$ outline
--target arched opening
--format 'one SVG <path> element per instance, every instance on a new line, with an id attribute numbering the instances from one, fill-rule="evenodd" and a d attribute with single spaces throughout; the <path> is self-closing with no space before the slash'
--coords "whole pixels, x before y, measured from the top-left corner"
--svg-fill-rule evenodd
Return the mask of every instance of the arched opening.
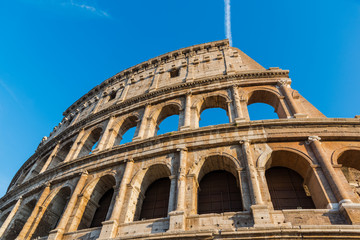
<path id="1" fill-rule="evenodd" d="M 14 219 L 11 224 L 11 225 L 6 231 L 3 236 L 4 239 L 10 240 L 14 240 L 19 235 L 27 220 L 30 216 L 36 204 L 36 200 L 34 199 L 27 203 L 22 206 L 21 207 L 14 217 Z"/>
<path id="2" fill-rule="evenodd" d="M 37 226 L 37 227 L 32 236 L 32 238 L 35 238 L 47 236 L 51 230 L 55 229 L 59 222 L 67 204 L 71 194 L 71 191 L 69 187 L 65 187 L 61 189 L 51 201 L 48 205 L 40 221 Z"/>
<path id="3" fill-rule="evenodd" d="M 143 202 L 140 215 L 140 219 L 150 219 L 166 217 L 168 213 L 168 205 L 170 190 L 170 178 L 161 178 L 152 183 L 148 188 L 145 193 L 144 201 Z"/>
<path id="4" fill-rule="evenodd" d="M 252 103 L 254 104 L 248 105 L 248 111 L 250 119 L 251 120 L 259 120 L 274 119 L 278 119 L 278 115 L 276 113 L 274 108 L 270 105 L 263 103 Z"/>
<path id="5" fill-rule="evenodd" d="M 123 121 L 120 126 L 116 127 L 119 129 L 117 133 L 117 135 L 115 139 L 114 146 L 121 144 L 127 143 L 132 141 L 133 137 L 135 136 L 137 124 L 138 124 L 138 120 L 137 116 L 130 116 Z"/>
<path id="6" fill-rule="evenodd" d="M 179 115 L 173 115 L 169 117 L 168 117 L 162 121 L 157 132 L 157 136 L 158 135 L 164 134 L 169 132 L 178 131 Z"/>
<path id="7" fill-rule="evenodd" d="M 24 171 L 26 172 L 20 177 L 19 181 L 19 184 L 23 182 L 25 182 L 34 177 L 38 175 L 42 169 L 45 164 L 47 160 L 50 156 L 50 153 L 49 153 L 43 157 L 39 158 L 34 164 L 35 165 L 30 166 L 26 169 Z"/>
<path id="8" fill-rule="evenodd" d="M 287 198 L 292 199 L 291 201 L 297 201 L 304 202 L 304 205 L 300 205 L 295 208 L 327 208 L 328 204 L 335 199 L 329 199 L 329 195 L 324 190 L 323 186 L 327 182 L 322 182 L 318 175 L 323 173 L 314 172 L 316 171 L 310 166 L 311 160 L 306 160 L 306 157 L 293 151 L 281 150 L 277 150 L 272 152 L 272 153 L 265 165 L 266 170 L 265 174 L 266 182 L 269 188 L 270 199 L 269 200 L 281 202 L 287 200 L 283 200 Z M 284 185 L 284 191 L 289 191 L 285 188 L 292 188 L 296 192 L 288 193 L 293 195 L 284 196 L 284 194 L 281 185 Z M 282 209 L 289 209 L 289 207 L 294 207 L 294 204 L 290 206 L 282 205 L 276 205 L 279 203 L 272 203 L 276 209 L 284 208 Z M 275 200 L 274 199 L 278 187 L 281 195 L 276 196 L 282 200 Z M 294 199 L 294 193 L 297 194 L 299 200 Z M 274 179 L 269 177 L 277 177 L 280 179 Z M 277 171 L 281 173 L 274 174 L 272 173 Z M 311 200 L 312 205 L 307 202 Z M 291 184 L 285 186 L 284 184 Z M 281 183 L 282 180 L 285 183 Z"/>
<path id="9" fill-rule="evenodd" d="M 166 165 L 162 164 L 153 165 L 147 169 L 146 173 L 139 173 L 144 175 L 141 181 L 141 183 L 137 181 L 133 183 L 140 188 L 140 192 L 137 197 L 137 203 L 134 216 L 134 220 L 149 219 L 164 217 L 166 217 L 168 212 L 168 208 L 170 191 L 170 169 Z"/>
<path id="10" fill-rule="evenodd" d="M 157 118 L 156 125 L 155 135 L 158 135 L 174 131 L 178 131 L 179 125 L 179 115 L 180 111 L 179 106 L 174 104 L 170 104 L 162 108 Z"/>
<path id="11" fill-rule="evenodd" d="M 345 177 L 349 184 L 352 188 L 355 193 L 360 196 L 360 151 L 358 150 L 347 150 L 342 153 L 338 159 L 338 163 L 342 165 L 341 169 Z"/>
<path id="12" fill-rule="evenodd" d="M 8 213 L 2 215 L 0 219 L 0 228 L 4 222 L 5 222 L 11 211 L 6 212 Z"/>
<path id="13" fill-rule="evenodd" d="M 87 203 L 86 207 L 79 225 L 77 230 L 95 227 L 100 227 L 102 222 L 105 221 L 110 208 L 114 192 L 114 189 L 116 182 L 113 176 L 107 175 L 100 178 L 93 190 L 91 195 Z"/>
<path id="14" fill-rule="evenodd" d="M 282 167 L 272 167 L 266 171 L 266 178 L 272 202 L 275 210 L 290 209 L 314 209 L 315 207 L 313 202 L 309 191 L 307 187 L 304 183 L 304 179 L 296 172 L 288 168 Z"/>
<path id="15" fill-rule="evenodd" d="M 275 118 L 287 118 L 285 109 L 283 107 L 278 96 L 278 95 L 273 92 L 266 90 L 256 90 L 252 92 L 251 92 L 248 97 L 248 101 L 247 105 L 249 106 L 256 103 L 261 103 L 269 105 L 273 108 L 278 117 Z M 269 115 L 265 114 L 267 115 L 260 115 L 260 117 L 264 117 L 269 116 L 271 117 L 275 115 Z M 255 121 L 256 118 L 256 113 L 254 114 L 252 110 L 252 114 Z M 260 107 L 260 112 L 264 110 L 262 105 L 262 107 Z M 259 108 L 258 106 L 254 105 L 254 108 Z M 266 110 L 267 114 L 269 110 Z M 254 110 L 257 112 L 257 109 Z M 250 115 L 250 119 L 252 119 L 251 117 Z M 252 109 L 252 107 L 249 108 Z"/>
<path id="16" fill-rule="evenodd" d="M 237 184 L 236 178 L 230 173 L 226 171 L 222 170 L 218 170 L 206 174 L 202 179 L 199 185 L 198 196 L 198 214 L 213 213 L 233 212 L 242 211 L 242 204 L 241 193 L 239 188 Z"/>
<path id="17" fill-rule="evenodd" d="M 230 119 L 228 111 L 228 106 L 227 99 L 221 96 L 210 96 L 205 99 L 200 108 L 199 113 L 199 126 L 202 127 L 213 125 L 228 123 L 230 122 Z"/>
<path id="18" fill-rule="evenodd" d="M 204 127 L 214 125 L 224 124 L 229 123 L 229 119 L 227 115 L 226 116 L 227 112 L 224 109 L 220 108 L 210 108 L 212 109 L 207 109 L 202 112 L 200 117 L 199 126 L 200 127 Z"/>
<path id="19" fill-rule="evenodd" d="M 102 129 L 100 128 L 95 128 L 90 134 L 86 140 L 78 156 L 79 157 L 87 156 L 87 155 L 91 154 L 96 147 L 98 142 L 100 138 L 102 133 Z"/>
<path id="20" fill-rule="evenodd" d="M 63 162 L 70 151 L 71 148 L 73 144 L 73 142 L 68 142 L 68 143 L 61 147 L 59 151 L 56 154 L 52 160 L 48 168 L 49 169 L 51 169 L 57 166 Z"/>

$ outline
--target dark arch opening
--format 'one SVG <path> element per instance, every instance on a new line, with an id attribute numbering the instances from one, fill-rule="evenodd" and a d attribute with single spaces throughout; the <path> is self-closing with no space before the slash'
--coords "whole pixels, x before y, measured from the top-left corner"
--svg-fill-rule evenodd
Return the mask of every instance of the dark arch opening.
<path id="1" fill-rule="evenodd" d="M 98 129 L 93 130 L 86 140 L 80 152 L 78 157 L 82 157 L 91 154 L 96 147 L 99 140 L 101 136 L 102 130 L 101 128 L 96 128 Z"/>
<path id="2" fill-rule="evenodd" d="M 57 166 L 63 162 L 70 151 L 71 148 L 73 144 L 73 142 L 68 142 L 68 143 L 61 147 L 59 151 L 56 154 L 54 158 L 51 162 L 50 166 L 47 168 L 49 169 L 53 168 Z"/>
<path id="3" fill-rule="evenodd" d="M 7 213 L 3 215 L 0 219 L 0 228 L 2 225 L 6 220 L 11 211 L 8 211 Z"/>
<path id="4" fill-rule="evenodd" d="M 114 191 L 114 189 L 112 188 L 107 191 L 104 194 L 99 201 L 98 204 L 99 205 L 95 212 L 93 219 L 90 225 L 90 228 L 95 227 L 99 227 L 103 225 L 101 223 L 106 220 L 106 218 L 112 199 Z"/>
<path id="5" fill-rule="evenodd" d="M 315 209 L 314 203 L 307 188 L 304 184 L 304 180 L 301 175 L 294 171 L 288 168 L 282 167 L 273 167 L 268 169 L 265 174 L 271 198 L 273 205 L 275 210 L 290 209 Z"/>
<path id="6" fill-rule="evenodd" d="M 66 187 L 61 189 L 51 201 L 44 213 L 35 231 L 32 236 L 32 239 L 49 235 L 49 232 L 54 229 L 55 229 L 58 223 L 59 222 L 69 200 L 71 192 L 70 188 Z"/>
<path id="7" fill-rule="evenodd" d="M 222 170 L 217 170 L 209 173 L 204 176 L 200 182 L 199 186 L 198 195 L 198 214 L 213 213 L 233 212 L 242 211 L 242 201 L 240 189 L 238 187 L 236 182 L 236 178 L 230 173 L 226 171 Z"/>
<path id="8" fill-rule="evenodd" d="M 10 240 L 14 240 L 20 233 L 27 220 L 30 216 L 36 204 L 36 200 L 34 199 L 22 206 L 21 207 L 18 212 L 14 217 L 14 219 L 9 229 L 7 229 L 3 236 L 4 239 Z"/>
<path id="9" fill-rule="evenodd" d="M 93 227 L 100 227 L 102 222 L 106 220 L 107 214 L 109 211 L 114 192 L 114 187 L 116 183 L 115 178 L 111 175 L 106 175 L 101 177 L 97 183 L 89 197 L 89 201 L 87 202 L 85 210 L 82 214 L 83 214 L 79 225 L 77 230 L 85 229 Z"/>
<path id="10" fill-rule="evenodd" d="M 344 152 L 343 152 L 338 159 L 338 163 L 342 165 L 341 169 L 346 179 L 352 188 L 355 193 L 360 196 L 360 151 L 358 150 L 348 150 Z"/>
<path id="11" fill-rule="evenodd" d="M 161 178 L 152 183 L 147 189 L 145 193 L 145 198 L 143 202 L 140 215 L 140 219 L 150 219 L 167 217 L 168 211 L 168 205 L 170 190 L 170 178 Z"/>
<path id="12" fill-rule="evenodd" d="M 271 105 L 263 103 L 254 103 L 250 105 L 248 105 L 248 111 L 250 119 L 251 120 L 259 120 L 274 119 L 278 119 L 278 116 L 274 109 Z"/>

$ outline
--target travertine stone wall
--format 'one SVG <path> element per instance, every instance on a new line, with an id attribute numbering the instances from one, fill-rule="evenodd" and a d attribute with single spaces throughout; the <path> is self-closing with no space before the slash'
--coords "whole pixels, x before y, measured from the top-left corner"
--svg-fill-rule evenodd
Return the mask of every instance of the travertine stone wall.
<path id="1" fill-rule="evenodd" d="M 252 238 L 315 239 L 360 238 L 360 203 L 359 194 L 360 146 L 360 119 L 328 119 L 290 86 L 291 82 L 287 71 L 276 68 L 265 69 L 238 49 L 230 47 L 227 40 L 223 40 L 189 47 L 156 57 L 119 73 L 94 88 L 68 108 L 64 113 L 64 118 L 48 137 L 44 137 L 37 150 L 22 166 L 10 184 L 7 194 L 0 201 L 0 239 L 31 239 L 37 237 L 44 239 L 203 239 L 215 238 L 246 239 Z M 242 211 L 218 213 L 198 214 L 198 198 L 199 184 L 205 175 L 218 170 L 223 170 L 232 174 L 241 193 Z M 275 210 L 266 179 L 266 171 L 272 167 L 285 167 L 298 173 L 303 179 L 304 188 L 314 203 L 316 209 L 301 209 Z M 140 214 L 146 191 L 151 184 L 160 178 L 169 178 L 170 185 L 167 217 L 142 220 Z M 228 123 L 199 128 L 200 113 L 209 108 L 222 108 L 227 112 Z M 274 108 L 279 119 L 251 121 L 247 106 L 254 103 L 266 103 Z M 110 189 L 115 190 L 101 227 L 89 228 L 103 194 Z M 178 131 L 158 135 L 157 131 L 162 121 L 171 115 L 179 115 Z M 123 136 L 131 127 L 137 127 L 131 143 L 119 144 Z"/>

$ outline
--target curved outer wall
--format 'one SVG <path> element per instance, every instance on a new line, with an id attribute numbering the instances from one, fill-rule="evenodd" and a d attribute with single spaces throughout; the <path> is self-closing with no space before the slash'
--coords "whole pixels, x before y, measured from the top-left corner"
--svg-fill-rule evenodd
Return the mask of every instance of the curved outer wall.
<path id="1" fill-rule="evenodd" d="M 0 201 L 0 239 L 82 239 L 210 239 L 214 238 L 245 239 L 282 238 L 287 239 L 317 239 L 360 238 L 360 208 L 357 182 L 360 170 L 360 126 L 359 118 L 349 119 L 328 119 L 291 87 L 288 71 L 277 68 L 265 69 L 238 49 L 230 46 L 227 40 L 193 46 L 168 53 L 123 71 L 94 88 L 65 111 L 64 118 L 48 137 L 44 137 L 35 154 L 24 163 L 10 184 L 7 194 Z M 241 211 L 198 214 L 199 184 L 205 175 L 219 170 L 228 172 L 233 176 L 240 193 Z M 267 170 L 278 167 L 286 168 L 296 172 L 303 181 L 304 190 L 316 207 L 310 209 L 279 209 L 275 205 L 268 185 Z M 160 178 L 169 180 L 167 215 L 163 217 L 142 219 L 143 213 L 142 204 L 146 201 L 147 191 L 150 185 Z M 230 123 L 199 128 L 200 115 L 203 110 L 216 107 L 225 109 Z M 253 103 L 266 103 L 274 108 L 279 118 L 272 120 L 250 121 L 247 106 Z M 179 115 L 178 131 L 157 135 L 158 126 L 167 116 Z M 120 144 L 123 134 L 132 127 L 137 127 L 131 143 Z M 113 196 L 108 199 L 109 208 L 99 211 L 105 204 L 105 196 Z M 99 225 L 94 221 L 95 215 L 103 220 Z"/>

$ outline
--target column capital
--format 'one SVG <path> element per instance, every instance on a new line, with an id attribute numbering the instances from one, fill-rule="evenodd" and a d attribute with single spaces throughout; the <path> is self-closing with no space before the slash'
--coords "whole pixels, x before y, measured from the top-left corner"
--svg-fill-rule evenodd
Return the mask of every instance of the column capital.
<path id="1" fill-rule="evenodd" d="M 308 145 L 312 143 L 312 142 L 319 141 L 322 139 L 318 136 L 309 136 L 306 142 L 307 145 L 308 143 Z"/>
<path id="2" fill-rule="evenodd" d="M 247 139 L 242 139 L 238 142 L 242 145 L 244 144 L 248 143 L 246 144 L 251 144 L 251 140 Z"/>
<path id="3" fill-rule="evenodd" d="M 290 79 L 280 79 L 278 82 L 278 86 L 289 87 L 290 87 L 291 81 Z"/>
<path id="4" fill-rule="evenodd" d="M 175 175 L 170 175 L 169 178 L 170 180 L 177 179 L 177 176 Z"/>
<path id="5" fill-rule="evenodd" d="M 79 172 L 80 177 L 81 176 L 84 175 L 88 175 L 89 174 L 87 170 L 83 170 Z"/>
<path id="6" fill-rule="evenodd" d="M 126 159 L 123 161 L 127 163 L 128 162 L 134 163 L 134 159 L 132 158 L 127 158 L 129 159 Z"/>
<path id="7" fill-rule="evenodd" d="M 190 90 L 186 92 L 186 96 L 191 96 L 192 94 L 192 90 Z"/>
<path id="8" fill-rule="evenodd" d="M 185 147 L 178 147 L 177 150 L 177 152 L 186 151 L 187 151 L 189 150 Z"/>

